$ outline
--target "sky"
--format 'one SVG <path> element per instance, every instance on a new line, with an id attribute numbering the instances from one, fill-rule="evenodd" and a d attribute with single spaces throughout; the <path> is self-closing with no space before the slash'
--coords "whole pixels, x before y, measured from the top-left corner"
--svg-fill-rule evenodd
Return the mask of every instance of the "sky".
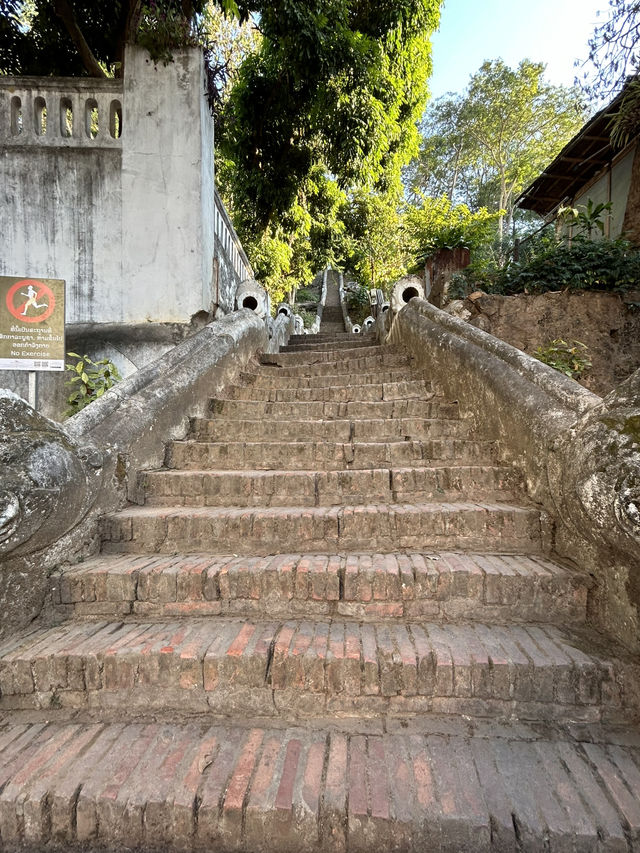
<path id="1" fill-rule="evenodd" d="M 608 0 L 444 0 L 439 31 L 432 37 L 433 55 L 433 73 L 430 83 L 430 90 L 434 98 L 449 92 L 463 92 L 471 76 L 485 60 L 501 58 L 511 67 L 516 67 L 524 57 L 547 65 L 546 79 L 553 84 L 571 85 L 579 69 L 574 67 L 574 59 L 585 60 L 588 54 L 588 42 L 595 25 L 607 19 Z"/>

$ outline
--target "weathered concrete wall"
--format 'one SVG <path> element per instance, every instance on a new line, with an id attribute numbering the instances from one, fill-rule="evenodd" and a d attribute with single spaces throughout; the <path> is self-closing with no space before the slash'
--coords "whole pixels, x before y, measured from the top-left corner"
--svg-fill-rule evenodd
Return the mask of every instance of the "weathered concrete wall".
<path id="1" fill-rule="evenodd" d="M 34 413 L 26 403 L 8 392 L 0 393 L 0 637 L 28 624 L 41 612 L 45 599 L 48 572 L 61 563 L 77 561 L 98 550 L 97 518 L 137 498 L 137 471 L 162 465 L 167 441 L 186 436 L 190 417 L 204 414 L 208 398 L 219 393 L 268 342 L 264 323 L 245 309 L 213 323 L 180 344 L 152 364 L 129 377 L 61 426 Z"/>
<path id="2" fill-rule="evenodd" d="M 564 291 L 532 295 L 501 296 L 477 293 L 463 302 L 461 316 L 473 325 L 531 354 L 537 347 L 546 345 L 554 339 L 577 340 L 587 345 L 593 366 L 580 383 L 599 395 L 606 394 L 640 367 L 640 310 L 635 303 L 640 303 L 640 292 L 621 295 L 602 292 L 572 292 Z"/>
<path id="3" fill-rule="evenodd" d="M 122 136 L 111 137 L 107 117 L 123 100 L 121 80 L 61 80 L 42 78 L 6 78 L 0 81 L 0 114 L 4 119 L 0 135 L 0 274 L 64 279 L 67 283 L 67 322 L 80 322 L 102 314 L 105 320 L 122 319 L 119 311 L 123 295 L 121 242 L 122 226 Z M 62 136 L 60 124 L 63 103 L 73 104 L 72 136 Z M 87 108 L 92 103 L 97 104 L 99 134 L 94 137 L 86 133 Z M 47 105 L 46 134 L 39 133 L 34 114 L 38 98 Z"/>
<path id="4" fill-rule="evenodd" d="M 212 287 L 211 261 L 203 270 L 205 250 L 212 259 L 212 236 L 214 225 L 214 201 L 211 194 L 205 199 L 203 191 L 203 173 L 213 174 L 213 136 L 210 117 L 203 113 L 204 73 L 202 58 L 198 51 L 175 51 L 172 64 L 155 66 L 144 50 L 131 48 L 127 51 L 124 90 L 122 185 L 122 244 L 113 248 L 122 255 L 123 281 L 102 292 L 102 298 L 112 306 L 97 304 L 91 316 L 73 317 L 73 321 L 92 319 L 104 322 L 188 322 L 196 312 L 211 309 Z"/>
<path id="5" fill-rule="evenodd" d="M 596 625 L 637 651 L 640 647 L 640 376 L 640 370 L 604 400 L 522 352 L 419 299 L 413 299 L 396 317 L 387 340 L 407 347 L 449 398 L 459 400 L 462 410 L 475 419 L 478 431 L 499 439 L 502 459 L 521 469 L 529 494 L 548 512 L 550 541 L 560 557 L 574 562 L 580 570 L 593 576 L 596 582 L 590 594 L 589 616 Z"/>
<path id="6" fill-rule="evenodd" d="M 114 335 L 82 345 L 91 358 L 111 357 L 125 375 L 166 351 L 153 333 L 144 334 L 155 322 L 182 326 L 186 335 L 193 331 L 192 321 L 209 320 L 219 305 L 225 314 L 233 309 L 236 284 L 253 274 L 214 186 L 214 125 L 206 104 L 203 60 L 199 49 L 176 51 L 173 64 L 154 66 L 144 50 L 129 47 L 124 80 L 105 80 L 7 77 L 0 79 L 0 274 L 59 278 L 67 281 L 67 349 L 74 349 L 78 324 L 96 323 Z M 60 400 L 65 398 L 64 375 L 40 379 L 44 412 L 60 417 Z M 24 393 L 26 378 L 22 373 L 0 372 L 0 385 Z M 117 328 L 138 326 L 134 336 Z"/>

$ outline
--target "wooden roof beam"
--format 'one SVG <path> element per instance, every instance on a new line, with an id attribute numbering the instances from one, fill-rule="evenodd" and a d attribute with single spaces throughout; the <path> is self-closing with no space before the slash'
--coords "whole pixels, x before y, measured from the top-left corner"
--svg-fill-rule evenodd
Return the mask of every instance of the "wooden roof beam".
<path id="1" fill-rule="evenodd" d="M 605 157 L 591 156 L 581 156 L 583 157 L 566 156 L 566 155 L 558 158 L 559 162 L 565 161 L 571 163 L 600 163 L 605 164 L 609 162 L 609 158 Z"/>

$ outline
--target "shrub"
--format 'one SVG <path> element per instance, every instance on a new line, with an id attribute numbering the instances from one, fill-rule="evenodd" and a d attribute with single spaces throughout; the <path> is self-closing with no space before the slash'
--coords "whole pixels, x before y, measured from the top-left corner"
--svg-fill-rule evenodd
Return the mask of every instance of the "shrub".
<path id="1" fill-rule="evenodd" d="M 102 359 L 95 362 L 86 355 L 82 356 L 70 351 L 67 355 L 78 360 L 75 364 L 66 364 L 65 369 L 74 373 L 73 377 L 65 383 L 73 389 L 67 399 L 67 405 L 66 416 L 72 416 L 100 397 L 121 378 L 120 374 L 114 364 L 108 359 Z"/>
<path id="2" fill-rule="evenodd" d="M 319 302 L 319 294 L 317 290 L 302 287 L 298 289 L 296 293 L 296 303 Z"/>
<path id="3" fill-rule="evenodd" d="M 349 317 L 353 323 L 361 325 L 364 320 L 370 313 L 370 304 L 369 289 L 360 285 L 356 285 L 346 292 L 346 300 Z"/>
<path id="4" fill-rule="evenodd" d="M 470 282 L 463 272 L 457 272 L 452 275 L 447 287 L 447 298 L 449 301 L 465 299 L 470 292 Z"/>
<path id="5" fill-rule="evenodd" d="M 570 245 L 553 241 L 527 261 L 509 265 L 495 280 L 490 287 L 492 291 L 509 295 L 523 292 L 538 293 L 568 289 L 573 290 L 586 290 L 623 291 L 637 288 L 640 281 L 640 252 L 624 239 L 593 241 L 578 236 Z"/>
<path id="6" fill-rule="evenodd" d="M 544 346 L 538 347 L 532 355 L 539 360 L 571 378 L 578 379 L 592 367 L 587 346 L 579 341 L 568 342 L 562 339 L 555 339 Z"/>

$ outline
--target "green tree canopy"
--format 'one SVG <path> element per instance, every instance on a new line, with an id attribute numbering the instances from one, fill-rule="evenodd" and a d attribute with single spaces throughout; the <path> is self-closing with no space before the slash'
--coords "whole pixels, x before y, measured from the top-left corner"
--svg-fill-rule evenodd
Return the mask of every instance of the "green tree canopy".
<path id="1" fill-rule="evenodd" d="M 273 0 L 256 4 L 262 37 L 261 50 L 245 59 L 223 116 L 221 128 L 222 149 L 234 166 L 234 206 L 245 228 L 258 231 L 283 214 L 295 200 L 297 189 L 316 163 L 322 162 L 344 189 L 352 186 L 387 187 L 399 183 L 400 168 L 417 149 L 416 123 L 426 103 L 430 58 L 430 34 L 438 23 L 439 0 L 405 0 L 375 4 L 362 0 Z"/>
<path id="2" fill-rule="evenodd" d="M 99 77 L 111 73 L 121 73 L 125 43 L 141 41 L 159 58 L 165 58 L 172 47 L 198 42 L 207 0 L 94 0 L 0 0 L 0 73 L 72 76 L 86 75 Z M 235 0 L 216 0 L 213 5 L 241 15 Z"/>
<path id="3" fill-rule="evenodd" d="M 454 205 L 446 194 L 438 198 L 424 197 L 419 206 L 409 206 L 404 217 L 404 227 L 407 237 L 407 243 L 413 255 L 422 262 L 430 255 L 440 249 L 453 249 L 459 247 L 475 250 L 491 242 L 493 229 L 501 211 L 490 213 L 485 207 L 473 212 L 465 203 Z"/>
<path id="4" fill-rule="evenodd" d="M 372 193 L 362 189 L 353 193 L 344 215 L 346 236 L 345 243 L 345 264 L 354 274 L 358 282 L 366 287 L 386 289 L 388 285 L 402 276 L 406 271 L 409 259 L 399 204 L 399 196 L 395 193 Z"/>
<path id="5" fill-rule="evenodd" d="M 501 60 L 485 62 L 471 80 L 465 93 L 441 98 L 428 110 L 423 126 L 423 139 L 420 155 L 409 170 L 408 177 L 413 192 L 431 195 L 447 194 L 453 202 L 467 204 L 473 211 L 485 205 L 491 211 L 505 211 L 498 218 L 498 234 L 502 238 L 505 222 L 510 226 L 514 215 L 514 202 L 518 195 L 553 159 L 570 138 L 583 126 L 584 112 L 577 90 L 549 85 L 544 79 L 544 65 L 524 59 L 514 71 Z"/>

